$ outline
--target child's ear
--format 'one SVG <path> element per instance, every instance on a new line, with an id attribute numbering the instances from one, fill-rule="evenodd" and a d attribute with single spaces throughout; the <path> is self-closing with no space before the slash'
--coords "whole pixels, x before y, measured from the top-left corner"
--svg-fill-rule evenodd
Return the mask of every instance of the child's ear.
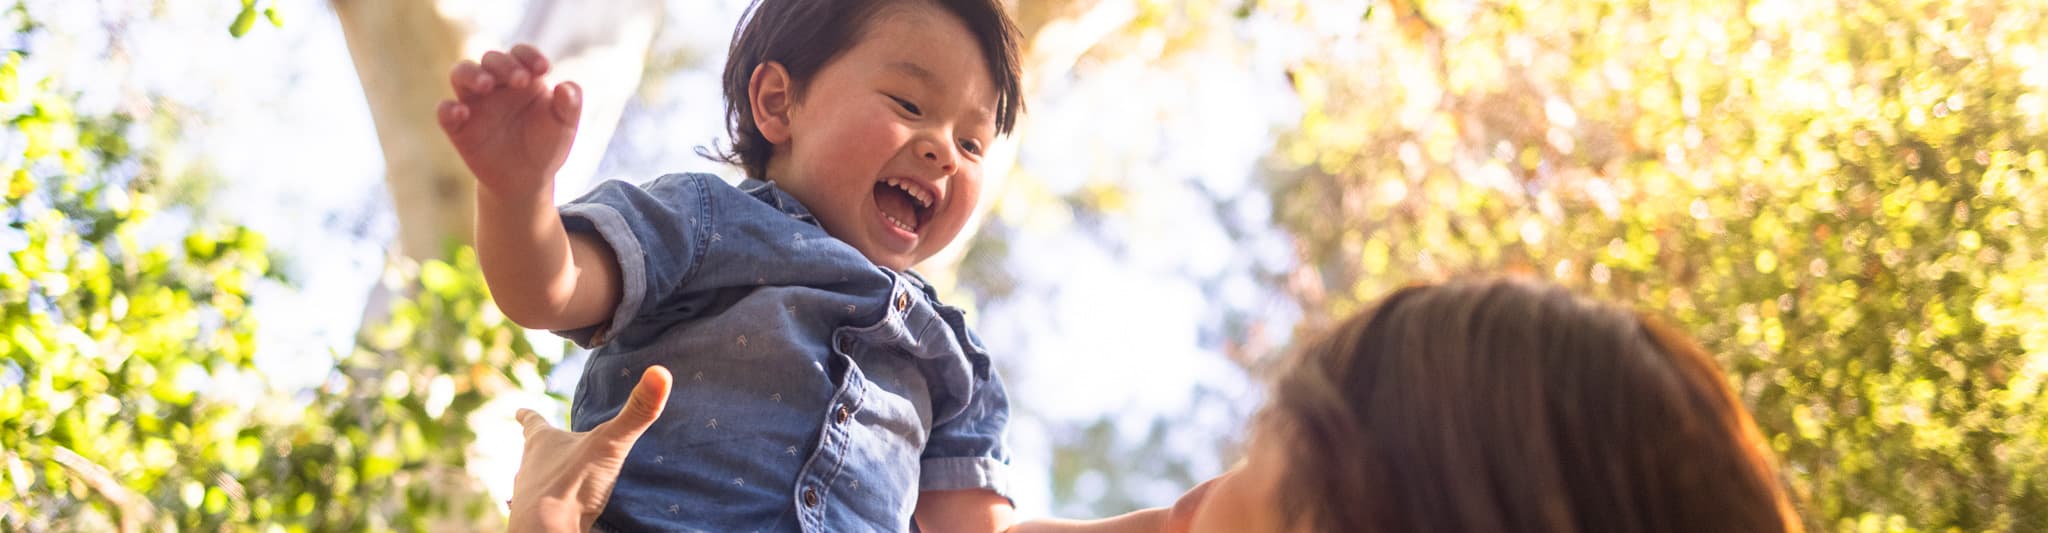
<path id="1" fill-rule="evenodd" d="M 775 145 L 786 144 L 790 138 L 790 114 L 795 101 L 792 81 L 786 69 L 778 61 L 761 63 L 753 71 L 749 84 L 750 112 L 758 129 L 768 142 Z"/>

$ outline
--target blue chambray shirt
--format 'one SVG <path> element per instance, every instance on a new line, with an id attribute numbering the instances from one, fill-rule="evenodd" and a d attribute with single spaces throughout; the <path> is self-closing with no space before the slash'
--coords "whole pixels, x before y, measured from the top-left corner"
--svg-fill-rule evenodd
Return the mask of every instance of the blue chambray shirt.
<path id="1" fill-rule="evenodd" d="M 594 232 L 610 245 L 620 264 L 623 297 L 609 322 L 596 327 L 558 333 L 586 347 L 595 347 L 572 402 L 572 427 L 583 432 L 617 415 L 646 366 L 663 364 L 677 379 L 663 414 L 632 449 L 597 527 L 613 531 L 909 531 L 918 491 L 985 488 L 1007 496 L 1004 433 L 1009 412 L 1005 389 L 960 310 L 938 303 L 932 288 L 914 273 L 897 273 L 873 264 L 854 248 L 827 234 L 803 206 L 771 183 L 750 180 L 737 188 L 712 175 L 666 175 L 640 187 L 612 180 L 559 209 L 571 232 Z"/>

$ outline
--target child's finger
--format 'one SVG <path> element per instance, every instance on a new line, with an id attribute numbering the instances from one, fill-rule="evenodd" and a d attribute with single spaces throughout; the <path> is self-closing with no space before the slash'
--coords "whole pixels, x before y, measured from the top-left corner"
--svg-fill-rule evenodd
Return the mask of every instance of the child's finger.
<path id="1" fill-rule="evenodd" d="M 438 122 L 445 133 L 452 136 L 458 133 L 466 122 L 469 112 L 467 106 L 455 101 L 448 101 L 444 100 L 438 105 L 437 114 Z"/>
<path id="2" fill-rule="evenodd" d="M 533 46 L 526 44 L 520 44 L 511 49 L 510 54 L 536 78 L 544 76 L 550 69 L 549 62 L 544 55 Z"/>
<path id="3" fill-rule="evenodd" d="M 464 60 L 451 69 L 450 76 L 450 82 L 459 101 L 468 102 L 474 100 L 490 90 L 496 81 L 475 62 Z"/>
<path id="4" fill-rule="evenodd" d="M 519 65 L 510 55 L 495 50 L 486 53 L 482 59 L 482 65 L 484 70 L 505 83 L 507 87 L 518 88 L 524 88 L 531 77 L 524 67 Z"/>
<path id="5" fill-rule="evenodd" d="M 556 118 L 565 125 L 571 128 L 576 127 L 579 121 L 581 107 L 582 103 L 580 86 L 573 82 L 563 82 L 555 87 L 551 107 Z"/>

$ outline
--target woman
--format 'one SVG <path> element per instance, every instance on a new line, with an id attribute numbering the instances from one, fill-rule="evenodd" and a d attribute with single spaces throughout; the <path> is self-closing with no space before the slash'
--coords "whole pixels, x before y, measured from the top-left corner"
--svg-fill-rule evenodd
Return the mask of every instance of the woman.
<path id="1" fill-rule="evenodd" d="M 1277 373 L 1270 404 L 1258 418 L 1245 462 L 1185 495 L 1172 509 L 1145 510 L 1167 529 L 1204 532 L 1311 531 L 1468 531 L 1607 532 L 1702 531 L 1795 532 L 1802 530 L 1759 433 L 1710 356 L 1686 336 L 1623 309 L 1585 299 L 1546 282 L 1492 278 L 1402 289 L 1301 347 Z M 598 429 L 587 436 L 562 433 L 523 413 L 530 441 L 516 491 L 584 499 L 603 486 L 604 464 L 615 477 L 618 459 L 630 445 L 629 430 Z M 651 408 L 637 409 L 634 418 L 658 416 L 659 396 L 649 395 Z M 666 386 L 666 373 L 642 381 L 647 393 Z M 518 496 L 514 497 L 515 529 L 521 528 Z M 543 482 L 528 470 L 555 472 Z"/>
<path id="2" fill-rule="evenodd" d="M 1694 341 L 1649 319 L 1536 281 L 1508 279 L 1467 281 L 1401 289 L 1302 348 L 1273 384 L 1271 403 L 1259 417 L 1246 462 L 1213 482 L 1194 519 L 1194 531 L 1717 531 L 1768 532 L 1800 531 L 1763 439 L 1714 362 Z"/>

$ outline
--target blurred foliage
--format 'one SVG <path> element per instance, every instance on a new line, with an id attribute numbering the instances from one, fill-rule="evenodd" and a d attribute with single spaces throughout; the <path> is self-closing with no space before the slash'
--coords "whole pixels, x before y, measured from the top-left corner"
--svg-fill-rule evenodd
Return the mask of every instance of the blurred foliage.
<path id="1" fill-rule="evenodd" d="M 2048 4 L 1981 0 L 1874 2 L 1645 2 L 1628 0 L 1431 2 L 1393 0 L 1362 11 L 1335 3 L 1268 1 L 1259 6 L 1318 29 L 1325 52 L 1290 72 L 1305 108 L 1300 127 L 1277 148 L 1273 188 L 1279 218 L 1300 237 L 1306 257 L 1299 291 L 1310 311 L 1338 317 L 1411 280 L 1476 271 L 1531 271 L 1672 318 L 1716 352 L 1780 456 L 1803 514 L 1814 530 L 2040 531 L 2048 521 L 2048 301 L 2048 98 Z"/>
<path id="2" fill-rule="evenodd" d="M 522 328 L 504 318 L 489 300 L 473 250 L 462 246 L 449 251 L 450 262 L 427 262 L 410 272 L 398 265 L 386 274 L 386 283 L 414 287 L 414 296 L 395 302 L 386 321 L 364 328 L 355 351 L 339 359 L 327 383 L 312 393 L 312 400 L 297 424 L 267 429 L 263 442 L 269 447 L 252 473 L 241 480 L 251 494 L 263 495 L 274 514 L 254 513 L 235 517 L 247 524 L 281 523 L 321 531 L 393 530 L 426 531 L 500 528 L 498 506 L 466 467 L 479 424 L 509 424 L 509 418 L 477 418 L 488 399 L 515 394 L 543 395 L 554 360 L 536 355 Z"/>
<path id="3" fill-rule="evenodd" d="M 0 531 L 269 530 L 314 531 L 494 529 L 497 505 L 465 469 L 474 436 L 471 419 L 489 399 L 512 393 L 541 394 L 554 361 L 537 355 L 520 328 L 495 313 L 470 250 L 454 249 L 446 262 L 394 266 L 383 279 L 387 289 L 412 295 L 391 303 L 385 321 L 363 329 L 355 350 L 343 356 L 304 363 L 334 367 L 325 383 L 312 390 L 279 390 L 252 367 L 257 321 L 250 313 L 254 286 L 283 281 L 261 234 L 239 225 L 220 227 L 190 219 L 164 184 L 184 179 L 159 158 L 183 128 L 166 114 L 87 116 L 74 111 L 77 95 L 65 92 L 31 50 L 14 50 L 0 60 L 0 175 L 6 182 L 0 232 L 0 376 Z M 40 28 L 24 3 L 11 10 L 18 43 Z"/>
<path id="4" fill-rule="evenodd" d="M 1399 284 L 1466 271 L 1533 271 L 1676 320 L 1714 349 L 1779 453 L 1803 513 L 1816 530 L 2037 530 L 2048 523 L 2048 327 L 2048 155 L 2047 5 L 1980 0 L 1879 2 L 1701 1 L 1458 2 L 1275 0 L 1145 1 L 1124 30 L 1090 53 L 1167 56 L 1238 34 L 1234 21 L 1283 19 L 1313 53 L 1289 72 L 1304 114 L 1275 148 L 1268 172 L 1277 220 L 1298 237 L 1305 265 L 1289 284 L 1310 317 L 1342 316 Z M 0 530 L 495 529 L 496 511 L 464 467 L 487 399 L 541 391 L 553 364 L 490 305 L 471 252 L 456 248 L 448 262 L 393 266 L 382 283 L 405 297 L 346 354 L 309 363 L 335 368 L 313 391 L 278 390 L 253 371 L 252 287 L 279 276 L 260 233 L 178 219 L 153 151 L 180 131 L 161 117 L 81 116 L 29 51 L 15 50 L 0 65 L 0 171 L 6 202 L 0 239 Z M 1156 422 L 1134 446 L 1101 422 L 1081 424 L 1055 464 L 1055 496 L 1072 500 L 1088 473 L 1103 474 L 1095 509 L 1136 506 L 1147 480 L 1191 484 L 1188 461 L 1127 462 L 1166 454 L 1185 437 Z M 262 16 L 279 25 L 273 1 L 245 0 L 229 31 L 241 36 Z M 1088 189 L 1081 214 L 1130 203 L 1117 189 Z M 18 36 L 41 30 L 17 2 L 5 17 Z"/>
<path id="5" fill-rule="evenodd" d="M 0 154 L 0 174 L 7 175 L 5 222 L 0 239 L 9 260 L 0 265 L 0 289 L 6 310 L 0 319 L 0 459 L 0 500 L 8 528 L 110 528 L 115 517 L 131 528 L 157 515 L 197 525 L 205 515 L 219 513 L 234 479 L 251 472 L 257 447 L 247 430 L 253 414 L 229 401 L 209 401 L 208 385 L 250 369 L 255 323 L 247 313 L 251 284 L 272 272 L 262 236 L 241 227 L 192 232 L 179 243 L 152 246 L 142 243 L 143 227 L 158 212 L 152 163 L 130 141 L 143 140 L 146 128 L 127 116 L 87 117 L 74 113 L 71 100 L 49 81 L 22 77 L 34 62 L 20 52 L 9 52 L 0 67 L 0 108 L 7 116 L 7 152 Z"/>
<path id="6" fill-rule="evenodd" d="M 284 22 L 281 14 L 275 7 L 276 0 L 261 1 L 257 0 L 241 0 L 242 6 L 230 25 L 229 30 L 231 36 L 239 38 L 247 34 L 254 26 L 259 15 L 266 20 L 274 27 L 283 28 Z"/>

